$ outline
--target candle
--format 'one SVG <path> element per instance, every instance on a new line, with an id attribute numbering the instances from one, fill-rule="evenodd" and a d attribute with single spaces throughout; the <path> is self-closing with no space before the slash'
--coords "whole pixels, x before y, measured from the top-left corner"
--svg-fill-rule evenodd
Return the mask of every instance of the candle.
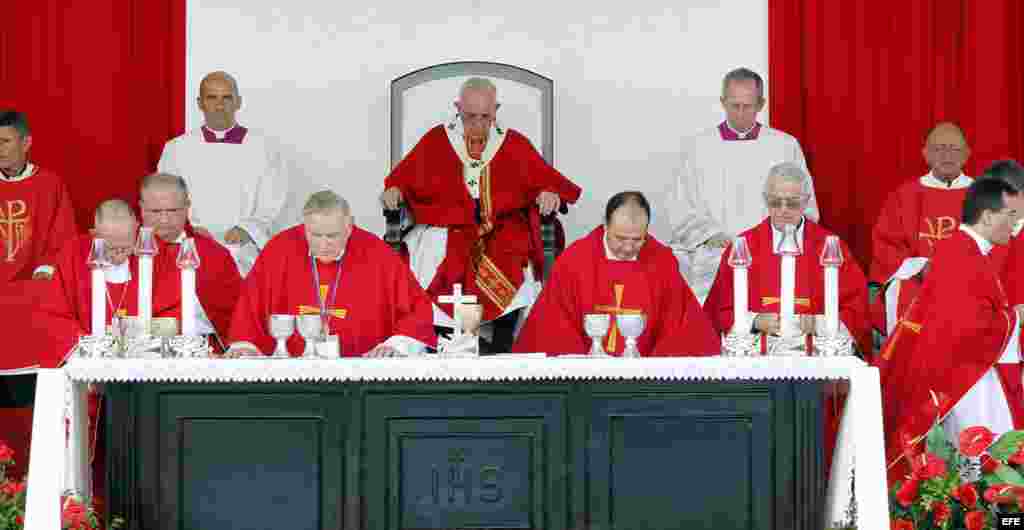
<path id="1" fill-rule="evenodd" d="M 146 333 L 151 333 L 153 284 L 153 257 L 159 253 L 152 227 L 141 227 L 139 231 L 135 252 L 138 257 L 139 272 L 138 287 L 138 309 L 140 322 Z"/>
<path id="2" fill-rule="evenodd" d="M 734 238 L 730 251 L 728 263 L 733 269 L 733 292 L 734 314 L 733 333 L 748 333 L 750 328 L 749 316 L 748 283 L 748 269 L 753 262 L 744 236 Z"/>
<path id="3" fill-rule="evenodd" d="M 103 337 L 106 333 L 106 311 L 107 307 L 106 292 L 106 282 L 103 269 L 98 267 L 91 270 L 91 333 L 93 337 Z"/>
<path id="4" fill-rule="evenodd" d="M 821 255 L 820 262 L 824 268 L 825 310 L 826 332 L 828 336 L 835 336 L 839 331 L 838 297 L 839 289 L 839 268 L 842 264 L 844 259 L 838 236 L 827 236 Z"/>
<path id="5" fill-rule="evenodd" d="M 138 309 L 140 321 L 144 329 L 148 332 L 152 318 L 152 290 L 153 260 L 152 256 L 140 255 L 138 259 L 139 266 L 138 299 Z"/>
<path id="6" fill-rule="evenodd" d="M 781 280 L 780 309 L 780 334 L 786 336 L 796 334 L 797 330 L 795 319 L 795 256 L 789 255 L 784 255 L 781 259 Z"/>
<path id="7" fill-rule="evenodd" d="M 825 311 L 826 331 L 829 336 L 835 336 L 838 332 L 839 327 L 838 312 L 838 285 L 839 281 L 838 274 L 838 268 L 833 266 L 826 266 L 824 272 L 825 302 Z"/>
<path id="8" fill-rule="evenodd" d="M 176 261 L 181 273 L 182 324 L 181 334 L 185 336 L 197 336 L 197 323 L 196 270 L 200 265 L 200 260 L 193 238 L 187 238 L 181 243 Z"/>
<path id="9" fill-rule="evenodd" d="M 192 268 L 182 268 L 181 273 L 182 313 L 182 335 L 187 336 L 196 336 L 196 300 L 195 296 L 196 286 L 196 271 Z"/>
<path id="10" fill-rule="evenodd" d="M 105 249 L 105 239 L 95 238 L 86 262 L 90 270 L 91 288 L 91 336 L 100 338 L 106 334 L 106 316 L 107 300 L 106 281 L 103 269 L 109 265 Z"/>

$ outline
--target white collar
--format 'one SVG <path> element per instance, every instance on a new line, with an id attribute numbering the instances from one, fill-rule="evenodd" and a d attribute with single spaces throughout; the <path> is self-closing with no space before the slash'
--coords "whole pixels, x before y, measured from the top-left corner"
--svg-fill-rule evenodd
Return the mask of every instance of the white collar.
<path id="1" fill-rule="evenodd" d="M 35 172 L 35 166 L 28 160 L 20 173 L 9 177 L 0 173 L 0 181 L 9 183 L 22 181 L 31 177 Z"/>
<path id="2" fill-rule="evenodd" d="M 769 224 L 772 230 L 772 244 L 773 252 L 778 248 L 781 243 L 782 238 L 784 234 L 782 231 L 776 228 L 769 217 Z M 803 250 L 804 232 L 804 228 L 806 224 L 804 216 L 802 216 L 796 228 L 796 240 L 799 247 Z"/>
<path id="3" fill-rule="evenodd" d="M 962 224 L 958 227 L 961 231 L 969 235 L 977 244 L 983 256 L 987 256 L 993 248 L 993 243 L 988 240 L 979 234 L 972 228 L 968 225 Z"/>
<path id="4" fill-rule="evenodd" d="M 222 140 L 233 130 L 238 127 L 237 123 L 229 128 L 221 131 L 213 129 L 204 124 L 203 126 L 205 130 L 206 130 L 213 134 L 218 140 Z"/>
<path id="5" fill-rule="evenodd" d="M 334 258 L 330 261 L 335 262 L 339 262 L 343 257 L 345 253 L 345 248 L 343 247 L 340 251 L 337 257 Z M 308 255 L 313 258 L 313 254 L 311 248 Z"/>
<path id="6" fill-rule="evenodd" d="M 962 189 L 970 186 L 974 179 L 961 173 L 958 177 L 948 184 L 944 181 L 935 177 L 933 173 L 929 171 L 929 173 L 921 177 L 919 181 L 924 187 L 943 189 Z"/>
<path id="7" fill-rule="evenodd" d="M 605 256 L 608 260 L 613 261 L 637 261 L 638 255 L 631 258 L 624 259 L 616 257 L 611 251 L 607 241 L 608 233 L 607 227 L 605 227 L 605 231 L 602 240 L 604 248 Z"/>

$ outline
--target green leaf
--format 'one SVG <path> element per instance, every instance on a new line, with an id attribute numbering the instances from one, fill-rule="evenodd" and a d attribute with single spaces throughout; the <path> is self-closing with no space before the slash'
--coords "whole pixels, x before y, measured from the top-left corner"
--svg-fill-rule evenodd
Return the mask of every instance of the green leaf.
<path id="1" fill-rule="evenodd" d="M 989 449 L 989 454 L 996 459 L 1005 462 L 1009 457 L 1015 453 L 1024 441 L 1024 430 L 1017 430 L 1004 433 Z"/>
<path id="2" fill-rule="evenodd" d="M 994 473 L 1002 483 L 1004 483 L 1019 486 L 1024 486 L 1024 476 L 1010 466 L 1001 463 L 995 470 Z"/>
<path id="3" fill-rule="evenodd" d="M 935 424 L 929 431 L 927 435 L 926 444 L 927 451 L 932 453 L 947 462 L 950 462 L 956 454 L 956 450 L 946 437 L 944 430 L 939 424 Z"/>

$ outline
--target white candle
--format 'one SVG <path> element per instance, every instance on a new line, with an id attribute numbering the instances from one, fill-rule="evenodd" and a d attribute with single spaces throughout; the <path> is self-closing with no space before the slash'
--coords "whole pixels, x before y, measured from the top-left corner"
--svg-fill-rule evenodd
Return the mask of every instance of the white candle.
<path id="1" fill-rule="evenodd" d="M 182 326 L 182 335 L 187 336 L 196 336 L 196 271 L 192 268 L 182 268 L 181 274 Z"/>
<path id="2" fill-rule="evenodd" d="M 106 282 L 103 270 L 100 268 L 95 268 L 91 270 L 91 333 L 93 337 L 100 337 L 106 335 L 106 311 L 107 307 L 106 292 Z"/>
<path id="3" fill-rule="evenodd" d="M 781 282 L 780 305 L 780 334 L 784 336 L 791 336 L 798 333 L 798 328 L 795 321 L 795 256 L 789 255 L 783 255 L 781 258 Z"/>
<path id="4" fill-rule="evenodd" d="M 838 294 L 839 286 L 838 267 L 834 266 L 825 266 L 824 276 L 825 300 L 825 309 L 826 331 L 829 336 L 834 336 L 838 333 L 839 327 L 838 304 Z"/>
<path id="5" fill-rule="evenodd" d="M 748 319 L 749 312 L 748 297 L 748 272 L 746 267 L 733 267 L 733 277 L 734 326 L 733 328 L 736 333 L 748 333 L 750 326 Z"/>
<path id="6" fill-rule="evenodd" d="M 139 270 L 138 295 L 138 310 L 140 321 L 144 329 L 149 332 L 152 318 L 153 276 L 153 256 L 142 255 L 138 257 Z"/>

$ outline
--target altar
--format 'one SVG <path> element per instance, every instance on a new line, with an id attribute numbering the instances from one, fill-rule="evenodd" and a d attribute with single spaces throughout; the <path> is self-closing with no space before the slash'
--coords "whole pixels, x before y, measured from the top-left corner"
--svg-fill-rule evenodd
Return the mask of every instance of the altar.
<path id="1" fill-rule="evenodd" d="M 226 360 L 73 359 L 63 370 L 40 370 L 36 435 L 47 435 L 40 423 L 60 415 L 42 394 L 69 386 L 72 429 L 64 481 L 72 489 L 89 490 L 82 419 L 86 384 L 102 386 L 106 401 L 108 512 L 126 518 L 130 528 L 351 528 L 429 529 L 468 528 L 603 529 L 617 528 L 818 529 L 845 510 L 851 494 L 848 476 L 857 453 L 856 497 L 863 529 L 887 524 L 877 371 L 854 358 L 693 358 L 591 359 L 513 355 L 474 359 Z M 847 381 L 851 392 L 836 455 L 837 479 L 826 489 L 822 469 L 822 396 L 828 384 Z M 39 488 L 58 484 L 59 467 L 35 455 L 49 444 L 34 442 L 30 471 L 29 528 L 47 517 Z"/>

